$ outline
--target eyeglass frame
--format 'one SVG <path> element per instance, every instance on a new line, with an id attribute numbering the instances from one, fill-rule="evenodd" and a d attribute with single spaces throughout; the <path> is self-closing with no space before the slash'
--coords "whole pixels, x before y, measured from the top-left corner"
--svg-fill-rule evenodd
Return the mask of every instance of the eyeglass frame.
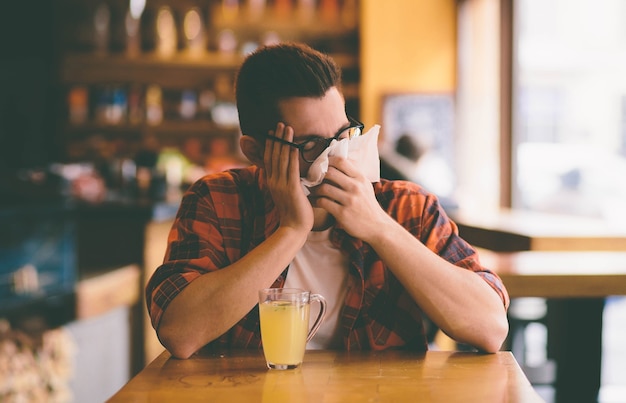
<path id="1" fill-rule="evenodd" d="M 319 136 L 314 136 L 302 143 L 294 143 L 269 134 L 260 134 L 259 137 L 284 144 L 298 149 L 303 160 L 308 163 L 312 163 L 322 153 L 330 146 L 333 140 L 338 140 L 341 135 L 348 130 L 358 128 L 361 132 L 356 136 L 349 137 L 349 139 L 362 135 L 364 127 L 363 123 L 349 116 L 347 116 L 350 126 L 340 129 L 333 137 L 327 138 Z M 310 160 L 304 156 L 303 148 L 310 142 L 325 142 L 325 146 L 322 148 L 320 153 L 312 160 Z"/>

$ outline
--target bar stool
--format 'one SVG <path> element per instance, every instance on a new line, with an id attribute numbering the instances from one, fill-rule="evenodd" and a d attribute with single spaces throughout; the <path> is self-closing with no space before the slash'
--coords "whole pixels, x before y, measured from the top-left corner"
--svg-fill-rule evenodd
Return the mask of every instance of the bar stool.
<path id="1" fill-rule="evenodd" d="M 556 379 L 556 363 L 547 357 L 547 325 L 546 321 L 547 311 L 547 301 L 542 298 L 512 298 L 508 313 L 510 329 L 509 334 L 509 343 L 511 351 L 530 381 L 534 385 L 553 385 Z"/>

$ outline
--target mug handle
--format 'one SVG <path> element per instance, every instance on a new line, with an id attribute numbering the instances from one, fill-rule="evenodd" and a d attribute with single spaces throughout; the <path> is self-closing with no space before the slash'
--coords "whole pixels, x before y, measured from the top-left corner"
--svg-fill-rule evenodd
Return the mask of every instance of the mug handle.
<path id="1" fill-rule="evenodd" d="M 311 340 L 318 330 L 321 325 L 326 313 L 327 307 L 327 303 L 324 297 L 319 294 L 310 294 L 310 302 L 318 302 L 320 305 L 320 310 L 316 319 L 307 337 L 307 342 Z"/>

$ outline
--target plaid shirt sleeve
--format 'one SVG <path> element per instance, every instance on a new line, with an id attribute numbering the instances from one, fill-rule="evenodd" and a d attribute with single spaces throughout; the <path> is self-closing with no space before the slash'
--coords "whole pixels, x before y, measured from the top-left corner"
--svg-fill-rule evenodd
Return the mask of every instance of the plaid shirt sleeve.
<path id="1" fill-rule="evenodd" d="M 201 181 L 196 183 L 185 193 L 168 237 L 168 242 L 164 262 L 155 272 L 146 286 L 146 301 L 153 327 L 157 329 L 163 313 L 171 301 L 190 283 L 201 275 L 225 266 L 238 257 L 242 231 L 238 230 L 241 220 L 237 186 L 225 172 L 222 177 L 215 177 L 210 181 Z"/>
<path id="2" fill-rule="evenodd" d="M 344 345 L 346 349 L 376 349 L 399 348 L 415 350 L 424 350 L 428 348 L 423 321 L 424 314 L 403 286 L 386 267 L 377 254 L 357 240 L 348 241 L 340 236 L 336 241 L 342 244 L 344 250 L 352 250 L 351 261 L 354 268 L 353 273 L 360 273 L 362 280 L 352 279 L 343 313 L 341 325 L 344 330 Z M 382 207 L 408 231 L 435 253 L 451 263 L 474 272 L 487 282 L 500 297 L 506 309 L 509 304 L 508 293 L 499 277 L 481 265 L 476 251 L 459 236 L 456 224 L 449 219 L 439 204 L 437 198 L 414 183 L 402 181 L 382 181 L 374 185 L 378 200 Z"/>
<path id="3" fill-rule="evenodd" d="M 448 217 L 435 196 L 425 191 L 417 185 L 406 182 L 395 182 L 393 196 L 388 203 L 388 211 L 395 217 L 398 222 L 418 237 L 423 244 L 446 260 L 458 266 L 475 272 L 487 282 L 501 298 L 504 305 L 507 309 L 510 301 L 504 284 L 498 276 L 480 263 L 479 255 L 474 248 L 459 236 L 457 225 Z"/>

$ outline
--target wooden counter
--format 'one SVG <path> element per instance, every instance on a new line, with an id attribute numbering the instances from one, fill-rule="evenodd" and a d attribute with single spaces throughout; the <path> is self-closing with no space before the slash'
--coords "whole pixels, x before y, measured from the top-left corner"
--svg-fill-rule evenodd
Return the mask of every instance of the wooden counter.
<path id="1" fill-rule="evenodd" d="M 140 299 L 140 280 L 141 270 L 139 265 L 130 265 L 106 271 L 99 275 L 95 275 L 89 278 L 79 281 L 76 288 L 77 306 L 77 319 L 81 320 L 94 317 L 110 311 L 121 306 L 131 307 L 138 303 Z"/>
<path id="2" fill-rule="evenodd" d="M 112 397 L 108 402 L 176 402 L 199 401 L 240 402 L 405 402 L 498 402 L 519 403 L 543 401 L 530 384 L 510 352 L 489 354 L 431 351 L 424 354 L 402 351 L 364 352 L 308 351 L 301 369 L 284 371 L 268 370 L 261 351 L 252 350 L 193 357 L 187 360 L 172 359 L 167 351 L 163 353 Z"/>

